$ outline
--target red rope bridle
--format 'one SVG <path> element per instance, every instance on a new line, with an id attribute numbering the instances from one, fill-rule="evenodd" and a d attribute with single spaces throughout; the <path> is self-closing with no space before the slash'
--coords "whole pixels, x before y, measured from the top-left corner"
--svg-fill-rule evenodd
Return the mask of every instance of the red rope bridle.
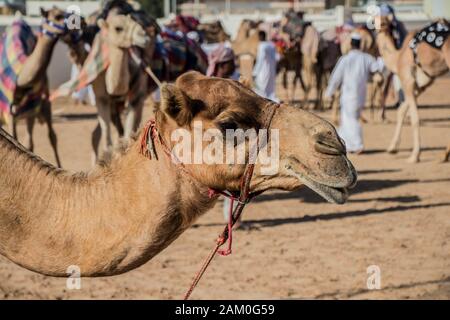
<path id="1" fill-rule="evenodd" d="M 245 206 L 253 198 L 262 192 L 250 193 L 250 185 L 254 170 L 255 164 L 251 163 L 247 163 L 240 181 L 240 192 L 239 196 L 223 191 L 208 188 L 208 195 L 211 198 L 217 195 L 222 195 L 230 199 L 229 220 L 223 231 L 216 240 L 216 245 L 210 253 L 194 278 L 191 285 L 183 298 L 188 299 L 214 257 L 217 253 L 224 256 L 232 254 L 232 231 L 233 227 L 240 217 Z M 156 121 L 152 119 L 147 122 L 141 139 L 140 148 L 140 153 L 150 159 L 154 158 L 158 159 L 155 148 L 155 140 L 159 142 L 164 152 L 181 167 L 184 172 L 189 173 L 185 168 L 183 163 L 177 159 L 168 146 L 160 136 L 156 126 Z M 269 129 L 273 118 L 276 111 L 280 105 L 272 102 L 267 107 L 269 110 L 262 129 Z M 228 241 L 228 247 L 224 250 L 218 250 Z M 235 200 L 238 205 L 233 209 Z M 258 147 L 260 143 L 256 143 L 254 147 Z M 252 150 L 257 155 L 258 150 Z"/>

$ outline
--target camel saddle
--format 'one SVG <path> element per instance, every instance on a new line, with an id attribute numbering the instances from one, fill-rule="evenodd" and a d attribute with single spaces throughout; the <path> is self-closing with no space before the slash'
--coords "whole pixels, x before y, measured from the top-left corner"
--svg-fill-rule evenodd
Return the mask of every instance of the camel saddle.
<path id="1" fill-rule="evenodd" d="M 411 41 L 410 40 L 409 47 L 412 49 L 416 66 L 414 72 L 415 72 L 416 84 L 418 90 L 422 90 L 432 83 L 433 79 L 423 68 L 420 62 L 417 50 L 419 43 L 425 43 L 434 48 L 438 50 L 441 50 L 447 38 L 450 34 L 450 25 L 448 21 L 444 19 L 441 19 L 430 24 L 417 33 Z"/>

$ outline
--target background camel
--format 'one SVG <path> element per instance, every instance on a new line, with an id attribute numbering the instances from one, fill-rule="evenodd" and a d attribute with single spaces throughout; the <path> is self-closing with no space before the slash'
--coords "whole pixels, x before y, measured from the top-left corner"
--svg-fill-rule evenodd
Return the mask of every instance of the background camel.
<path id="1" fill-rule="evenodd" d="M 301 45 L 299 39 L 296 39 L 291 42 L 288 35 L 282 31 L 282 26 L 279 26 L 278 34 L 280 35 L 280 41 L 288 47 L 279 48 L 280 46 L 277 47 L 280 58 L 277 67 L 277 72 L 282 72 L 283 86 L 287 93 L 287 101 L 293 101 L 298 81 L 304 90 L 304 85 L 301 72 L 302 66 L 302 60 Z M 261 21 L 243 20 L 238 30 L 237 35 L 232 45 L 234 51 L 239 61 L 241 75 L 245 78 L 249 80 L 253 78 L 253 69 L 256 58 L 259 42 L 258 31 L 263 28 Z M 292 70 L 294 74 L 291 90 L 288 90 L 288 74 Z M 273 30 L 274 25 L 269 25 L 267 29 Z M 267 32 L 267 36 L 271 39 L 271 32 Z"/>
<path id="2" fill-rule="evenodd" d="M 321 38 L 320 34 L 314 26 L 308 25 L 305 30 L 303 35 L 301 48 L 302 56 L 302 73 L 304 84 L 304 92 L 305 90 L 304 101 L 305 105 L 309 104 L 310 95 L 313 88 L 316 87 L 318 98 L 315 104 L 316 109 L 320 105 L 319 100 L 319 92 L 321 91 L 320 87 L 322 82 L 322 78 L 319 56 Z M 325 53 L 322 57 L 326 57 Z"/>
<path id="3" fill-rule="evenodd" d="M 106 167 L 99 167 L 87 174 L 72 174 L 55 168 L 25 149 L 2 130 L 0 130 L 0 238 L 0 252 L 16 263 L 30 270 L 51 276 L 66 276 L 67 266 L 76 265 L 80 267 L 82 276 L 108 276 L 122 273 L 142 265 L 166 247 L 203 214 L 215 204 L 218 196 L 208 197 L 208 188 L 238 192 L 245 165 L 211 164 L 185 164 L 184 171 L 166 156 L 159 142 L 155 141 L 156 158 L 149 159 L 140 153 L 141 139 L 144 132 Z M 342 203 L 347 199 L 347 189 L 356 183 L 356 172 L 347 157 L 345 149 L 335 130 L 329 123 L 306 111 L 283 104 L 276 112 L 270 127 L 279 131 L 279 171 L 272 176 L 262 175 L 260 164 L 256 166 L 251 185 L 251 191 L 263 191 L 271 189 L 293 190 L 306 185 L 331 202 Z M 268 111 L 268 102 L 233 80 L 206 77 L 196 72 L 191 72 L 179 77 L 175 85 L 165 85 L 162 89 L 161 107 L 155 111 L 157 129 L 161 140 L 172 148 L 171 133 L 176 129 L 182 128 L 192 133 L 193 121 L 202 121 L 204 128 L 257 128 L 262 126 Z"/>
<path id="4" fill-rule="evenodd" d="M 295 93 L 298 82 L 303 89 L 305 88 L 301 72 L 302 68 L 302 60 L 301 47 L 300 42 L 295 41 L 291 45 L 280 52 L 280 59 L 277 66 L 277 71 L 282 73 L 282 82 L 284 90 L 287 92 L 287 97 L 286 101 L 293 102 L 295 98 Z M 289 90 L 288 79 L 288 72 L 294 72 L 294 77 L 293 75 L 291 90 Z"/>
<path id="5" fill-rule="evenodd" d="M 249 80 L 252 85 L 253 79 L 253 69 L 256 59 L 259 42 L 258 32 L 258 28 L 259 22 L 256 22 L 249 20 L 244 19 L 241 23 L 234 41 L 232 43 L 232 48 L 238 60 L 240 73 L 243 77 Z"/>
<path id="6" fill-rule="evenodd" d="M 192 42 L 183 38 L 174 38 L 162 32 L 156 21 L 141 10 L 136 10 L 124 1 L 115 1 L 97 14 L 97 21 L 102 30 L 95 35 L 98 42 L 105 40 L 109 47 L 113 48 L 109 53 L 111 62 L 106 71 L 101 73 L 92 83 L 97 102 L 99 124 L 92 133 L 92 142 L 94 153 L 94 163 L 99 159 L 99 145 L 103 151 L 110 151 L 112 145 L 111 128 L 111 122 L 117 129 L 120 136 L 124 136 L 127 140 L 138 127 L 141 121 L 144 101 L 147 96 L 157 88 L 156 83 L 144 72 L 140 62 L 130 58 L 129 52 L 132 47 L 133 53 L 146 65 L 150 65 L 161 81 L 172 81 L 181 74 L 189 70 L 206 71 L 206 54 L 203 58 L 201 49 Z M 73 42 L 73 38 L 64 38 L 76 59 L 83 63 L 86 55 L 84 43 L 92 43 L 92 32 L 96 32 L 96 27 L 88 24 L 84 28 L 81 40 Z M 137 31 L 138 25 L 146 32 L 140 35 L 146 37 L 146 43 L 143 48 L 139 49 L 134 45 L 129 47 L 130 41 L 116 35 L 118 28 L 123 35 L 127 35 L 123 22 L 128 29 Z M 125 109 L 125 124 L 124 129 L 121 123 L 120 112 Z M 162 42 L 156 50 L 157 34 L 161 35 Z M 131 17 L 123 21 L 126 14 Z M 162 53 L 160 46 L 165 47 Z M 114 16 L 123 16 L 118 19 Z"/>
<path id="7" fill-rule="evenodd" d="M 41 28 L 43 32 L 38 36 L 32 53 L 28 56 L 18 75 L 16 82 L 17 86 L 14 93 L 14 100 L 12 108 L 19 104 L 28 95 L 32 94 L 33 87 L 41 87 L 43 92 L 41 97 L 37 97 L 40 99 L 38 113 L 32 111 L 25 113 L 26 127 L 26 145 L 32 152 L 34 148 L 33 137 L 33 130 L 35 122 L 37 118 L 43 121 L 47 125 L 49 138 L 54 154 L 57 165 L 61 167 L 57 146 L 57 137 L 52 124 L 51 104 L 49 100 L 48 81 L 46 71 L 49 65 L 55 45 L 59 37 L 69 32 L 66 28 L 64 21 L 65 17 L 64 12 L 57 10 L 52 10 L 46 11 L 42 9 L 41 13 L 44 19 Z M 10 124 L 13 137 L 17 139 L 17 117 L 12 113 Z"/>
<path id="8" fill-rule="evenodd" d="M 92 31 L 95 35 L 92 43 L 91 58 L 87 59 L 85 44 L 89 42 L 90 35 L 86 38 L 82 37 L 75 42 L 72 36 L 63 39 L 70 47 L 71 54 L 75 57 L 75 61 L 79 64 L 83 63 L 80 73 L 90 80 L 85 84 L 76 79 L 63 86 L 70 89 L 64 89 L 53 95 L 53 98 L 66 94 L 75 89 L 79 84 L 84 85 L 91 83 L 95 94 L 99 125 L 95 128 L 92 134 L 92 143 L 94 152 L 93 157 L 95 163 L 98 159 L 100 144 L 102 151 L 110 152 L 112 145 L 111 120 L 121 134 L 121 124 L 118 110 L 128 104 L 126 122 L 123 134 L 128 139 L 140 123 L 144 99 L 148 96 L 148 77 L 134 60 L 130 59 L 129 50 L 133 47 L 139 47 L 145 50 L 152 50 L 154 45 L 146 32 L 140 24 L 132 19 L 129 15 L 122 15 L 114 8 L 105 14 L 105 19 L 98 19 L 100 31 Z"/>
<path id="9" fill-rule="evenodd" d="M 411 41 L 416 33 L 410 33 L 406 39 L 402 48 L 397 50 L 390 32 L 387 17 L 381 17 L 378 23 L 379 27 L 379 32 L 377 36 L 377 43 L 381 54 L 385 62 L 386 67 L 393 73 L 399 76 L 405 96 L 405 100 L 399 108 L 397 116 L 397 124 L 393 138 L 387 150 L 390 153 L 394 153 L 398 150 L 403 122 L 407 112 L 409 111 L 413 133 L 413 141 L 414 145 L 411 155 L 408 159 L 408 162 L 413 163 L 419 162 L 420 158 L 420 123 L 417 102 L 417 98 L 428 86 L 432 85 L 434 79 L 448 72 L 450 67 L 450 37 L 446 38 L 441 50 L 436 49 L 424 42 L 417 43 L 417 62 L 415 59 L 413 51 L 409 46 Z M 444 25 L 449 26 L 448 22 L 444 20 L 440 22 Z"/>

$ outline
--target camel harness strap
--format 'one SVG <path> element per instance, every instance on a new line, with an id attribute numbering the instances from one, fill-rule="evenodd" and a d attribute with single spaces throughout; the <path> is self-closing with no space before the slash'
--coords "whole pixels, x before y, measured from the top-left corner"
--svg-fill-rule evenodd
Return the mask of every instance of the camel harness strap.
<path id="1" fill-rule="evenodd" d="M 187 301 L 197 285 L 214 257 L 217 253 L 225 256 L 231 254 L 232 250 L 232 228 L 239 219 L 246 204 L 250 202 L 253 198 L 262 192 L 250 192 L 250 185 L 254 170 L 255 164 L 251 163 L 247 163 L 240 181 L 240 190 L 239 195 L 225 191 L 215 190 L 208 187 L 208 195 L 211 198 L 217 195 L 222 195 L 231 199 L 229 215 L 229 221 L 222 232 L 217 239 L 214 247 L 203 263 L 200 269 L 195 276 L 189 288 L 184 297 Z M 159 142 L 163 150 L 185 173 L 190 174 L 186 169 L 184 165 L 172 152 L 160 135 L 157 128 L 156 115 L 155 118 L 148 121 L 144 128 L 144 132 L 141 139 L 140 149 L 140 153 L 151 160 L 154 157 L 158 160 L 155 147 L 155 140 Z M 268 104 L 269 110 L 262 129 L 269 129 L 273 118 L 276 111 L 280 105 L 272 102 Z M 218 250 L 228 241 L 228 248 L 224 250 Z M 238 202 L 233 211 L 234 201 Z M 257 148 L 260 143 L 256 143 L 253 147 Z M 256 156 L 259 150 L 250 150 L 255 152 Z"/>

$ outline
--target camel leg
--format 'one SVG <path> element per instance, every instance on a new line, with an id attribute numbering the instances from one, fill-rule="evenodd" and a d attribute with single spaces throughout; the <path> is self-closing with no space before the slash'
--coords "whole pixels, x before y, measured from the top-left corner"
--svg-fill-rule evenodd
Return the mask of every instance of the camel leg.
<path id="1" fill-rule="evenodd" d="M 376 96 L 376 86 L 375 82 L 372 81 L 370 84 L 370 93 L 369 97 L 370 105 L 370 117 L 372 123 L 374 120 L 374 111 L 375 105 L 374 107 Z"/>
<path id="2" fill-rule="evenodd" d="M 98 153 L 99 146 L 102 134 L 102 130 L 101 129 L 99 121 L 96 126 L 91 135 L 91 142 L 93 151 L 92 156 L 92 164 L 94 167 L 96 163 L 99 156 Z"/>
<path id="3" fill-rule="evenodd" d="M 386 119 L 386 103 L 387 95 L 388 95 L 392 80 L 393 80 L 393 75 L 391 72 L 387 77 L 384 84 L 383 83 L 383 88 L 381 94 L 381 98 L 380 102 L 381 108 L 381 120 L 383 123 Z"/>
<path id="4" fill-rule="evenodd" d="M 111 115 L 112 123 L 116 129 L 120 138 L 124 136 L 124 127 L 123 127 L 121 119 L 120 114 L 123 109 L 122 107 L 124 103 L 123 101 L 115 101 L 114 104 L 111 109 Z"/>
<path id="5" fill-rule="evenodd" d="M 394 136 L 387 150 L 388 153 L 395 153 L 397 152 L 400 141 L 400 137 L 404 119 L 408 110 L 409 106 L 409 105 L 408 101 L 404 101 L 399 108 L 397 112 L 397 122 L 395 131 Z"/>
<path id="6" fill-rule="evenodd" d="M 307 109 L 309 96 L 310 88 L 309 84 L 305 84 L 304 91 L 304 100 L 302 104 L 302 107 L 305 109 Z"/>
<path id="7" fill-rule="evenodd" d="M 26 123 L 27 139 L 26 137 L 27 143 L 27 147 L 32 153 L 34 150 L 33 131 L 36 118 L 35 116 L 31 116 L 26 118 Z"/>
<path id="8" fill-rule="evenodd" d="M 144 103 L 142 102 L 144 102 L 142 98 L 138 98 L 136 102 L 135 100 L 132 105 L 130 105 L 126 118 L 125 127 L 125 131 L 124 136 L 126 139 L 130 138 L 133 133 L 138 129 L 142 119 L 142 114 Z"/>
<path id="9" fill-rule="evenodd" d="M 332 113 L 332 122 L 336 125 L 340 124 L 339 123 L 339 109 L 340 105 L 339 102 L 336 102 L 337 98 L 335 93 L 331 99 L 331 103 Z"/>
<path id="10" fill-rule="evenodd" d="M 323 94 L 322 89 L 323 87 L 322 82 L 325 81 L 323 73 L 323 70 L 318 70 L 316 74 L 316 88 L 317 96 L 316 101 L 314 106 L 314 110 L 321 110 L 323 109 L 322 102 L 322 96 Z"/>
<path id="11" fill-rule="evenodd" d="M 286 69 L 283 69 L 282 80 L 282 84 L 284 91 L 285 89 L 286 98 L 287 96 L 286 101 L 290 101 L 289 91 L 288 84 L 288 74 Z"/>
<path id="12" fill-rule="evenodd" d="M 57 137 L 52 124 L 52 119 L 51 106 L 50 102 L 46 102 L 42 107 L 41 112 L 48 129 L 48 135 L 54 154 L 57 166 L 57 167 L 61 168 L 61 164 L 58 152 L 57 145 Z"/>
<path id="13" fill-rule="evenodd" d="M 296 75 L 300 83 L 300 85 L 303 91 L 305 90 L 305 84 L 301 70 L 300 68 L 296 73 Z"/>
<path id="14" fill-rule="evenodd" d="M 418 163 L 420 160 L 420 127 L 420 123 L 417 102 L 416 104 L 415 98 L 410 104 L 409 113 L 411 121 L 411 123 L 413 131 L 413 148 L 411 156 L 406 160 L 410 163 Z"/>
<path id="15" fill-rule="evenodd" d="M 119 137 L 123 137 L 124 135 L 124 128 L 121 121 L 120 114 L 119 112 L 113 112 L 112 117 L 112 122 L 118 133 Z"/>
<path id="16" fill-rule="evenodd" d="M 98 151 L 94 151 L 97 157 L 100 152 L 100 156 L 104 152 L 108 152 L 112 147 L 111 122 L 111 114 L 109 102 L 108 98 L 97 98 L 98 117 L 99 125 L 101 130 L 101 134 L 99 138 L 95 138 L 93 137 L 92 140 L 98 139 L 97 150 Z M 97 128 L 93 131 L 93 136 L 98 133 L 96 133 Z M 99 145 L 101 145 L 101 151 L 98 150 Z M 98 160 L 98 157 L 95 158 Z"/>
<path id="17" fill-rule="evenodd" d="M 147 88 L 147 84 L 146 77 L 140 77 L 136 84 L 138 87 L 132 90 L 139 93 L 129 104 L 128 112 L 126 117 L 124 138 L 129 139 L 133 133 L 137 131 L 140 125 L 142 119 L 142 115 L 144 104 L 146 97 L 145 93 Z"/>
<path id="18" fill-rule="evenodd" d="M 376 92 L 375 97 L 376 105 L 378 108 L 379 109 L 377 119 L 380 119 L 378 120 L 383 121 L 383 117 L 382 110 L 384 102 L 383 99 L 384 85 L 384 81 L 376 85 Z"/>
<path id="19" fill-rule="evenodd" d="M 14 116 L 11 116 L 11 120 L 9 124 L 9 131 L 12 137 L 18 141 L 17 128 L 17 122 Z"/>
<path id="20" fill-rule="evenodd" d="M 289 102 L 293 103 L 295 99 L 295 94 L 297 82 L 298 78 L 296 74 L 294 72 L 293 82 L 292 80 L 291 96 L 291 100 L 290 98 Z"/>

